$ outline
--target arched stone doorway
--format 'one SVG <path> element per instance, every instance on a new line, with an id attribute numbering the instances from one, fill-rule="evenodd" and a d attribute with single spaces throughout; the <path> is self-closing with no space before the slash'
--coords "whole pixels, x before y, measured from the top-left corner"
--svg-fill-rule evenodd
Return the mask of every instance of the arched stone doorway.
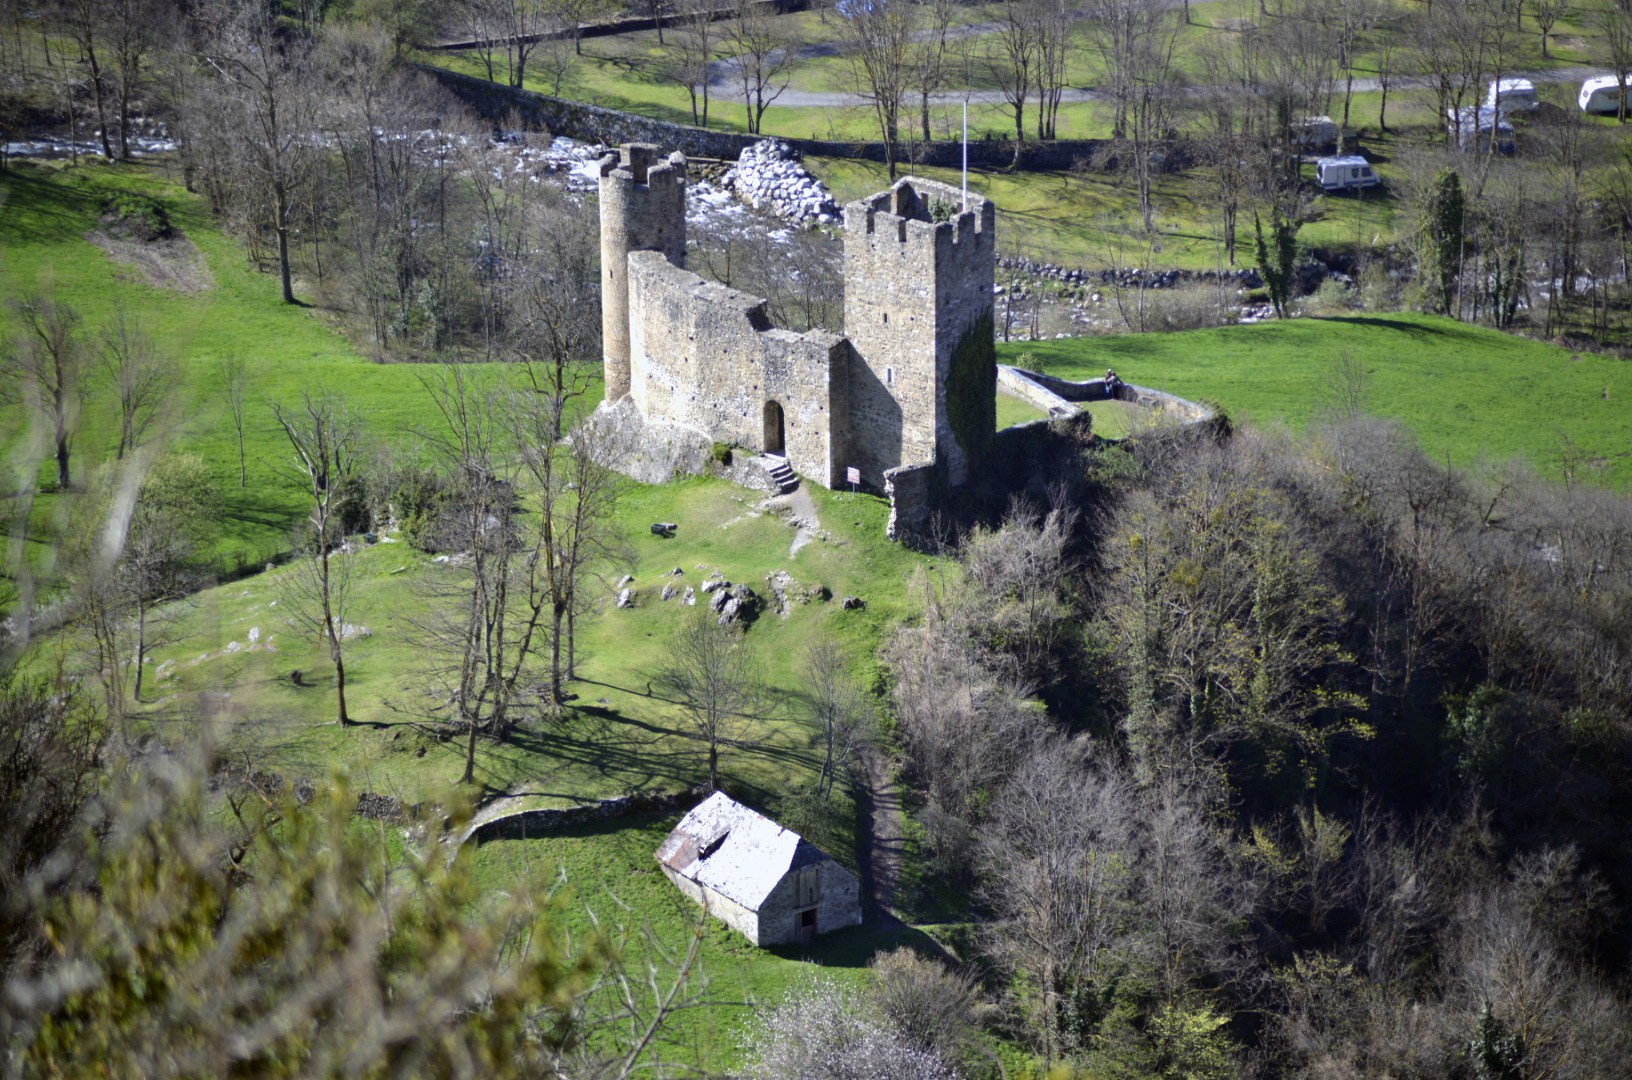
<path id="1" fill-rule="evenodd" d="M 785 455 L 785 433 L 783 409 L 777 401 L 767 401 L 763 411 L 763 449 L 766 454 Z"/>

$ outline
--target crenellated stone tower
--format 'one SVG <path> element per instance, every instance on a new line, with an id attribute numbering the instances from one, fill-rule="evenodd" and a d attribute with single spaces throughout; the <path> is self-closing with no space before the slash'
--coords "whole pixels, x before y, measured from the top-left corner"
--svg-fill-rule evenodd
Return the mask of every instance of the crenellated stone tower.
<path id="1" fill-rule="evenodd" d="M 850 378 L 851 453 L 868 483 L 883 487 L 883 473 L 903 465 L 935 463 L 940 486 L 957 487 L 969 481 L 971 467 L 989 452 L 996 428 L 996 377 L 993 320 L 995 261 L 995 207 L 989 200 L 970 194 L 966 211 L 959 189 L 929 180 L 910 179 L 845 208 L 845 332 L 860 360 Z"/>
<path id="2" fill-rule="evenodd" d="M 629 280 L 629 253 L 636 251 L 660 251 L 674 266 L 684 267 L 686 250 L 686 170 L 684 154 L 676 152 L 665 158 L 654 144 L 632 143 L 602 157 L 599 167 L 605 401 L 616 402 L 631 391 Z"/>
<path id="3" fill-rule="evenodd" d="M 681 459 L 702 467 L 722 441 L 781 460 L 779 466 L 831 487 L 843 486 L 854 468 L 863 484 L 890 496 L 892 537 L 926 536 L 934 514 L 971 495 L 975 481 L 988 488 L 1003 455 L 996 454 L 996 375 L 993 321 L 995 206 L 985 199 L 933 181 L 910 179 L 846 207 L 844 234 L 844 338 L 820 331 L 795 333 L 772 325 L 765 300 L 705 280 L 686 270 L 686 162 L 680 153 L 664 157 L 650 144 L 630 144 L 600 160 L 605 399 L 627 434 L 629 469 L 666 477 Z"/>

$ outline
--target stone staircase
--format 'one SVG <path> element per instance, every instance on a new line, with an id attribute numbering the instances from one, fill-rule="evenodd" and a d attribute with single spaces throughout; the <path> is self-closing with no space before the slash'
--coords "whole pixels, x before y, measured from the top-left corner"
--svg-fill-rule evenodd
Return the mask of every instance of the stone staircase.
<path id="1" fill-rule="evenodd" d="M 757 462 L 776 487 L 780 494 L 788 494 L 799 487 L 799 479 L 789 466 L 785 457 L 768 454 L 758 456 Z"/>

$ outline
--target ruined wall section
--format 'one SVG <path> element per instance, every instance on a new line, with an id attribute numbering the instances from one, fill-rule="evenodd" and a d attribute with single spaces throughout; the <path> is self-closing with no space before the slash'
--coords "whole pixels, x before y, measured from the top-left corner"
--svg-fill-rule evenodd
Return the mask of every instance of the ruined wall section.
<path id="1" fill-rule="evenodd" d="M 631 252 L 628 259 L 632 399 L 645 416 L 692 426 L 712 438 L 764 452 L 767 448 L 767 407 L 779 406 L 785 453 L 792 469 L 830 488 L 842 483 L 847 456 L 844 435 L 850 428 L 847 393 L 851 351 L 845 339 L 821 331 L 799 334 L 771 326 L 764 299 L 707 281 L 673 264 L 659 251 Z"/>
<path id="2" fill-rule="evenodd" d="M 860 358 L 851 379 L 852 454 L 867 483 L 882 488 L 886 471 L 899 466 L 934 462 L 949 488 L 968 481 L 971 466 L 987 452 L 995 425 L 995 352 L 991 334 L 995 264 L 995 205 L 973 194 L 964 212 L 960 190 L 930 180 L 901 180 L 887 192 L 850 204 L 845 211 L 845 329 Z"/>
<path id="3" fill-rule="evenodd" d="M 683 267 L 686 249 L 686 171 L 684 155 L 676 152 L 663 159 L 658 146 L 634 142 L 604 156 L 600 162 L 601 266 L 605 400 L 612 404 L 630 392 L 630 316 L 627 265 L 630 251 L 654 251 Z"/>

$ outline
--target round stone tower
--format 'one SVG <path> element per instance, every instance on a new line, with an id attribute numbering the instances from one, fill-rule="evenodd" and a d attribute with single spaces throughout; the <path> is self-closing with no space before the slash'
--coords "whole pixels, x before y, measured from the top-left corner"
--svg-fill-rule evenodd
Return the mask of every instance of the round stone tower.
<path id="1" fill-rule="evenodd" d="M 603 348 L 606 402 L 615 402 L 629 393 L 631 376 L 628 256 L 631 251 L 658 250 L 674 265 L 684 266 L 686 246 L 686 171 L 684 155 L 676 152 L 663 159 L 656 144 L 632 143 L 604 156 L 599 163 L 600 187 Z"/>

